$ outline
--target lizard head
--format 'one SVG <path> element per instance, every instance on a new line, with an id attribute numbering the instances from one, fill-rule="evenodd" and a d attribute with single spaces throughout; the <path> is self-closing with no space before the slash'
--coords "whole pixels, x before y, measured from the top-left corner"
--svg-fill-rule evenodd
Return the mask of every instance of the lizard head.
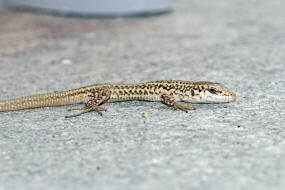
<path id="1" fill-rule="evenodd" d="M 189 94 L 190 96 L 191 101 L 197 103 L 225 103 L 234 102 L 236 99 L 236 94 L 231 91 L 223 85 L 219 83 L 205 82 L 195 82 L 194 85 L 193 90 L 191 90 Z"/>

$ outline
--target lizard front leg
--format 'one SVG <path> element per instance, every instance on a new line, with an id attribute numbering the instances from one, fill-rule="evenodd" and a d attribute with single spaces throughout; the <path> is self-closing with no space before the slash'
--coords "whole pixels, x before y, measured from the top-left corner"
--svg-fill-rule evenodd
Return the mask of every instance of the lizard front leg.
<path id="1" fill-rule="evenodd" d="M 183 111 L 188 112 L 188 110 L 195 110 L 196 108 L 192 106 L 183 104 L 180 104 L 176 102 L 174 96 L 171 94 L 172 95 L 164 94 L 162 95 L 161 96 L 161 101 L 168 106 L 173 108 L 175 109 L 179 109 Z"/>
<path id="2" fill-rule="evenodd" d="M 103 106 L 99 106 L 110 99 L 111 93 L 110 89 L 95 89 L 95 90 L 91 92 L 91 94 L 87 97 L 90 97 L 90 100 L 88 100 L 84 107 L 80 108 L 72 108 L 67 111 L 78 110 L 84 110 L 80 112 L 79 113 L 67 116 L 65 116 L 65 118 L 69 118 L 79 116 L 85 113 L 96 111 L 99 115 L 103 116 L 102 111 L 108 111 Z"/>

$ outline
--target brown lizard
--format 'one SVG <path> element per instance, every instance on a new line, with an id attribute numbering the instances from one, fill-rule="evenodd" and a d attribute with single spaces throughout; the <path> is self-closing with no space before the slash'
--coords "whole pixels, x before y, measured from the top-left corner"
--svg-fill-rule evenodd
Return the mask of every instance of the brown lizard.
<path id="1" fill-rule="evenodd" d="M 59 92 L 55 92 L 35 95 L 12 99 L 4 100 L 0 100 L 0 112 L 4 112 L 28 109 L 43 107 L 49 107 L 62 106 L 81 103 L 85 103 L 85 106 L 81 108 L 70 108 L 69 110 L 82 110 L 78 113 L 73 115 L 66 116 L 66 118 L 74 117 L 88 112 L 95 111 L 102 115 L 102 112 L 107 110 L 101 105 L 106 102 L 113 102 L 134 100 L 155 101 L 159 101 L 167 105 L 167 106 L 187 112 L 187 110 L 195 110 L 194 106 L 183 104 L 179 104 L 178 101 L 193 103 L 225 103 L 234 102 L 236 99 L 236 95 L 221 84 L 209 82 L 197 82 L 174 80 L 168 80 L 164 81 L 156 81 L 133 84 L 98 84 L 75 89 Z"/>

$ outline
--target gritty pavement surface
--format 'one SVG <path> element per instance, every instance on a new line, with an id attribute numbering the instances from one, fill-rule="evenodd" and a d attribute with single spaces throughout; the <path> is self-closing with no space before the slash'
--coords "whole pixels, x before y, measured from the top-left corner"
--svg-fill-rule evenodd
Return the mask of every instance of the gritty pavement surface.
<path id="1" fill-rule="evenodd" d="M 169 109 L 163 104 L 152 102 L 127 102 L 106 104 L 107 112 L 101 117 L 95 113 L 89 113 L 77 118 L 65 119 L 68 107 L 46 108 L 5 113 L 0 113 L 0 189 L 149 189 L 206 189 L 215 190 L 226 189 L 277 190 L 285 189 L 285 53 L 285 1 L 247 0 L 202 1 L 176 0 L 172 13 L 147 17 L 95 19 L 67 18 L 10 9 L 0 5 L 0 99 L 4 99 L 28 95 L 69 89 L 97 83 L 129 83 L 163 79 L 200 80 L 213 81 L 223 83 L 235 92 L 238 98 L 235 103 L 219 105 L 196 105 L 197 110 L 186 113 Z"/>

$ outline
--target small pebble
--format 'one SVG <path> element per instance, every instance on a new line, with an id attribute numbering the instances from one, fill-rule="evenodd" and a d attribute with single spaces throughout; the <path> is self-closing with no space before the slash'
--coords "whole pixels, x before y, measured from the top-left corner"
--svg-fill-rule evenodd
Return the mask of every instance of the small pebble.
<path id="1" fill-rule="evenodd" d="M 146 118 L 148 116 L 147 112 L 143 112 L 142 115 L 143 118 Z"/>
<path id="2" fill-rule="evenodd" d="M 60 62 L 61 64 L 66 65 L 71 65 L 73 63 L 71 59 L 62 59 Z"/>

